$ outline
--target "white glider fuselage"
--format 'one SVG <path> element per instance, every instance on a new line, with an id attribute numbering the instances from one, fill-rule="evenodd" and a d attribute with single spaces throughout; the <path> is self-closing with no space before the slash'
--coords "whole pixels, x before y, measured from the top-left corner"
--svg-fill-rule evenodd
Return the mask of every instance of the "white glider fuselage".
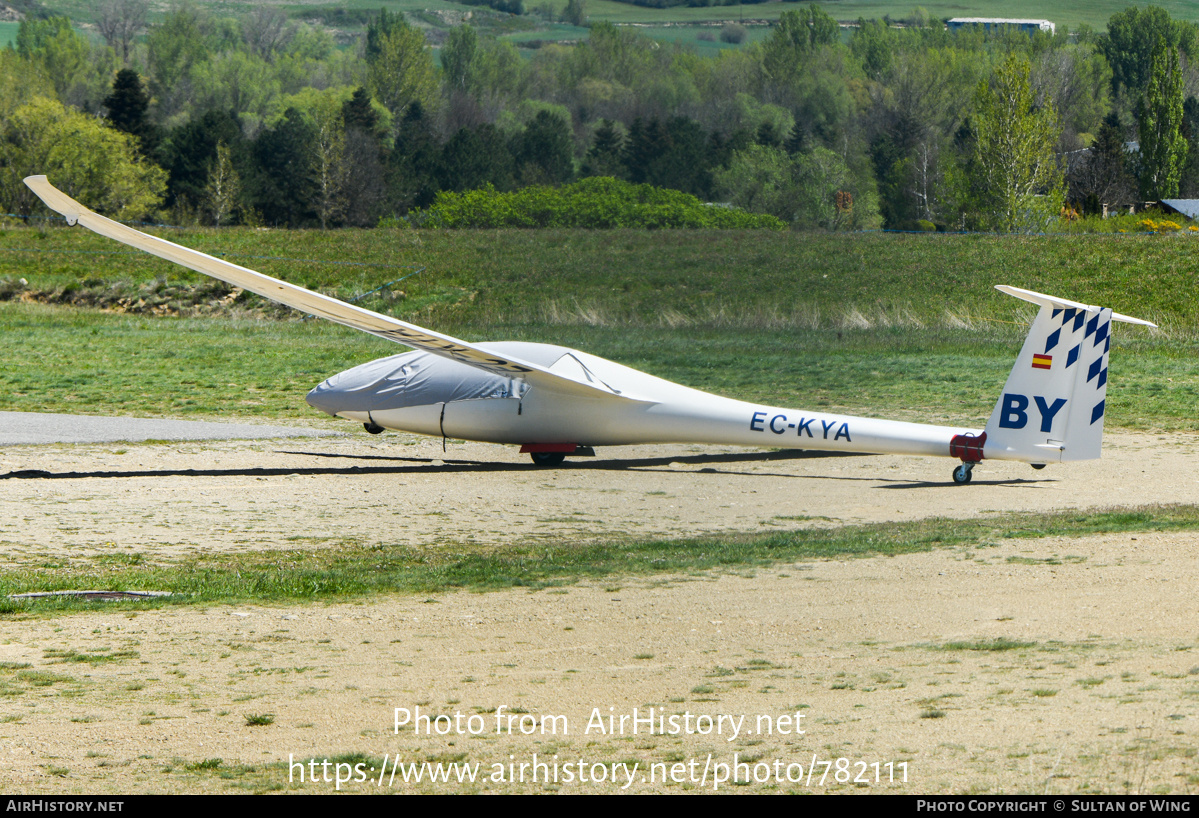
<path id="1" fill-rule="evenodd" d="M 387 429 L 441 437 L 509 444 L 563 444 L 597 446 L 661 443 L 701 443 L 848 452 L 889 452 L 914 455 L 949 456 L 951 438 L 980 431 L 774 407 L 721 397 L 681 385 L 581 351 L 546 344 L 490 343 L 477 345 L 502 355 L 545 365 L 550 372 L 566 370 L 612 390 L 610 397 L 598 392 L 594 397 L 556 392 L 549 386 L 530 387 L 517 379 L 502 379 L 457 362 L 418 351 L 380 359 L 334 376 L 309 392 L 308 403 L 330 414 Z"/>

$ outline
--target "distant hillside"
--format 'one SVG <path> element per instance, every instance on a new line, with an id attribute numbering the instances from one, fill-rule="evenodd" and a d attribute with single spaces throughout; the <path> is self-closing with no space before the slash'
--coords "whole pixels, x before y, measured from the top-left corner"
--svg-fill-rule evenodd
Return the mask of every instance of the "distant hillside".
<path id="1" fill-rule="evenodd" d="M 912 0 L 841 0 L 817 4 L 838 21 L 853 22 L 859 18 L 905 20 L 918 8 L 934 19 L 967 16 L 1050 19 L 1073 30 L 1083 23 L 1098 31 L 1105 29 L 1110 16 L 1134 4 L 1126 0 L 1075 0 L 1047 5 L 1029 0 L 956 0 L 917 3 Z M 727 4 L 722 0 L 583 0 L 587 18 L 618 23 L 694 23 L 718 21 L 774 20 L 784 11 L 806 4 L 779 0 L 743 4 Z M 392 12 L 416 13 L 455 10 L 464 13 L 478 7 L 478 3 L 457 3 L 446 0 L 350 0 L 337 4 L 292 5 L 287 11 L 296 20 L 318 20 L 329 28 L 362 31 L 367 15 L 383 7 Z M 11 0 L 7 5 L 22 13 L 38 17 L 62 13 L 77 23 L 93 23 L 101 4 L 84 4 L 74 0 Z M 552 17 L 557 20 L 565 10 L 568 0 L 526 0 L 524 17 L 531 21 Z M 1172 18 L 1199 22 L 1199 4 L 1185 0 L 1162 0 L 1153 4 L 1165 9 Z M 192 5 L 219 16 L 230 15 L 229 3 L 212 0 L 193 0 Z M 163 16 L 158 7 L 150 15 L 151 21 Z"/>

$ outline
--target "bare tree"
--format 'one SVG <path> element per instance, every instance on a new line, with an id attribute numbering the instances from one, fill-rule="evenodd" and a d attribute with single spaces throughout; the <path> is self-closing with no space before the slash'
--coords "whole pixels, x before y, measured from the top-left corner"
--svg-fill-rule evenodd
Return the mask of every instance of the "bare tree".
<path id="1" fill-rule="evenodd" d="M 104 0 L 100 6 L 97 22 L 97 27 L 107 43 L 121 58 L 124 65 L 128 65 L 131 51 L 135 37 L 145 27 L 149 0 Z"/>
<path id="2" fill-rule="evenodd" d="M 287 45 L 295 34 L 296 27 L 288 22 L 286 14 L 278 7 L 258 3 L 242 21 L 243 38 L 253 53 L 267 60 L 271 59 L 274 53 Z"/>
<path id="3" fill-rule="evenodd" d="M 1047 50 L 1035 61 L 1030 78 L 1037 108 L 1052 106 L 1062 119 L 1063 131 L 1059 144 L 1059 151 L 1073 151 L 1082 148 L 1086 142 L 1079 134 L 1094 134 L 1101 125 L 1104 113 L 1109 106 L 1110 70 L 1101 56 L 1086 49 L 1068 47 Z"/>
<path id="4" fill-rule="evenodd" d="M 346 134 L 340 104 L 331 98 L 324 98 L 311 111 L 314 138 L 310 146 L 315 171 L 316 193 L 314 205 L 323 230 L 327 228 L 330 222 L 339 220 L 345 211 L 347 203 L 345 193 L 347 172 L 346 157 Z"/>
<path id="5" fill-rule="evenodd" d="M 208 179 L 204 192 L 205 204 L 215 226 L 219 228 L 224 220 L 230 216 L 235 208 L 240 189 L 240 179 L 233 165 L 228 147 L 223 143 L 218 143 L 214 162 L 210 165 Z"/>
<path id="6" fill-rule="evenodd" d="M 916 210 L 921 219 L 935 222 L 939 214 L 939 203 L 937 193 L 942 186 L 943 174 L 939 166 L 939 152 L 937 143 L 925 139 L 917 146 L 913 158 L 912 186 L 910 191 L 916 203 Z"/>

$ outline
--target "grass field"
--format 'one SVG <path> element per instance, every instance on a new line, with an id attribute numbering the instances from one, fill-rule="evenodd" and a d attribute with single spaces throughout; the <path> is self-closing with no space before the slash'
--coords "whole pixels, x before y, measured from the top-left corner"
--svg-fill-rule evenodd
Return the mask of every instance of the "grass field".
<path id="1" fill-rule="evenodd" d="M 933 420 L 983 419 L 990 411 L 1033 312 L 1027 305 L 993 291 L 995 283 L 1007 283 L 1112 307 L 1162 324 L 1160 333 L 1119 326 L 1113 355 L 1109 423 L 1134 428 L 1197 429 L 1199 286 L 1190 270 L 1191 236 L 1072 236 L 1036 237 L 552 231 L 387 232 L 231 230 L 170 231 L 168 237 L 292 281 L 348 298 L 407 277 L 362 304 L 470 340 L 520 339 L 571 345 L 705 390 L 768 403 Z M 313 417 L 302 394 L 329 374 L 403 348 L 323 322 L 308 321 L 148 256 L 130 253 L 83 230 L 17 228 L 0 237 L 0 322 L 6 342 L 6 365 L 0 373 L 0 409 L 226 417 Z"/>
<path id="2" fill-rule="evenodd" d="M 670 231 L 292 231 L 234 228 L 156 231 L 159 235 L 299 284 L 349 298 L 409 275 L 393 287 L 389 310 L 410 320 L 484 329 L 498 324 L 789 329 L 976 328 L 982 323 L 1024 321 L 1028 313 L 1022 303 L 996 294 L 992 285 L 1006 283 L 1116 306 L 1120 311 L 1157 321 L 1171 339 L 1199 336 L 1199 287 L 1191 261 L 1199 235 L 1083 235 L 1021 236 L 921 234 L 849 234 Z M 175 286 L 191 288 L 208 279 L 81 230 L 15 227 L 0 233 L 0 298 L 30 290 L 42 300 L 99 305 L 104 298 L 145 297 L 149 307 L 172 308 L 171 299 L 153 300 Z"/>
<path id="3" fill-rule="evenodd" d="M 19 26 L 19 23 L 13 22 L 0 22 L 0 47 L 4 47 L 15 44 L 16 37 Z"/>

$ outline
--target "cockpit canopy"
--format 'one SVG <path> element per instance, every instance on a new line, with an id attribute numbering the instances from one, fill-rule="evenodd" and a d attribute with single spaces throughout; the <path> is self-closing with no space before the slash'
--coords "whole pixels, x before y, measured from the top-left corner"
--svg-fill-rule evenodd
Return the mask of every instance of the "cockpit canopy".
<path id="1" fill-rule="evenodd" d="M 520 398 L 528 387 L 523 381 L 485 371 L 440 355 L 418 350 L 375 360 L 334 375 L 310 391 L 306 399 L 313 407 L 332 415 L 342 412 L 373 412 L 457 401 L 493 398 Z M 554 345 L 519 342 L 500 342 L 485 345 L 498 353 L 549 368 L 574 351 Z"/>

